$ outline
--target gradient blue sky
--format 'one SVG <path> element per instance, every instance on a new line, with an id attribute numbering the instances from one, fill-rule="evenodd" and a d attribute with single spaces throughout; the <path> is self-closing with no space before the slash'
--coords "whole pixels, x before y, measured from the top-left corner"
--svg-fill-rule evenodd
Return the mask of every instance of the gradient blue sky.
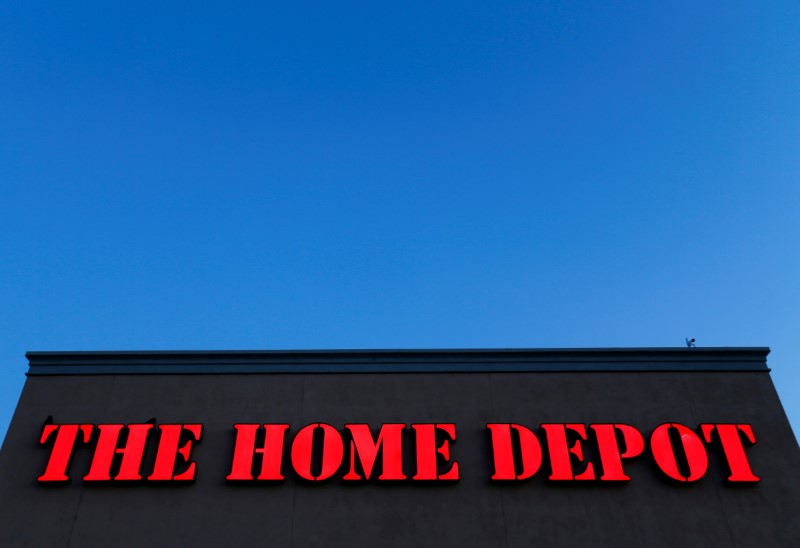
<path id="1" fill-rule="evenodd" d="M 0 8 L 0 437 L 4 435 L 25 380 L 26 350 L 681 346 L 688 335 L 702 346 L 771 346 L 772 376 L 796 432 L 800 424 L 800 13 L 797 2 L 425 2 L 377 3 L 43 2 L 6 1 Z"/>

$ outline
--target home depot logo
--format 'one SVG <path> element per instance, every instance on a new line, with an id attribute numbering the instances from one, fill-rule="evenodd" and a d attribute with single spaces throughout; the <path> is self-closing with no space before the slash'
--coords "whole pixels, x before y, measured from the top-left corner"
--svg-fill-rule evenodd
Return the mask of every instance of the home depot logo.
<path id="1" fill-rule="evenodd" d="M 752 471 L 745 449 L 757 441 L 750 424 L 700 424 L 697 431 L 675 422 L 658 425 L 647 438 L 634 426 L 616 423 L 545 423 L 537 430 L 515 423 L 492 423 L 485 425 L 494 469 L 486 473 L 495 482 L 521 482 L 543 472 L 553 482 L 625 483 L 631 480 L 624 470 L 626 460 L 650 457 L 662 475 L 678 484 L 691 484 L 704 478 L 709 466 L 709 451 L 719 453 L 726 470 L 726 482 L 733 484 L 753 484 L 761 480 Z M 341 430 L 322 422 L 306 425 L 289 439 L 290 424 L 233 424 L 235 439 L 227 480 L 232 483 L 272 483 L 284 481 L 289 470 L 299 479 L 317 484 L 338 476 L 344 482 L 454 482 L 460 478 L 459 464 L 452 451 L 458 435 L 454 423 L 384 424 L 375 432 L 367 423 L 345 424 Z M 155 420 L 137 424 L 57 424 L 47 419 L 38 442 L 51 448 L 48 461 L 38 481 L 43 484 L 69 483 L 72 458 L 77 451 L 92 451 L 89 468 L 81 477 L 87 483 L 155 482 L 181 484 L 195 480 L 198 467 L 191 454 L 203 436 L 203 424 L 155 424 Z M 155 459 L 145 467 L 145 449 L 154 448 Z"/>

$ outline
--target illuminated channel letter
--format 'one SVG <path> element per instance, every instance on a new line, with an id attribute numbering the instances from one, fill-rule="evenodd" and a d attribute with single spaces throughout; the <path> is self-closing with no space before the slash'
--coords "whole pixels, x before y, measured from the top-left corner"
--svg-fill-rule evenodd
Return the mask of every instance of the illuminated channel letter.
<path id="1" fill-rule="evenodd" d="M 587 463 L 584 471 L 576 475 L 574 473 L 571 460 L 571 455 L 575 456 L 579 462 L 583 462 L 583 450 L 581 445 L 582 441 L 587 439 L 585 426 L 581 424 L 541 424 L 542 428 L 545 430 L 552 471 L 549 479 L 555 481 L 594 480 L 595 476 L 592 462 Z M 569 448 L 567 437 L 567 430 L 577 433 L 580 438 Z"/>
<path id="2" fill-rule="evenodd" d="M 126 427 L 124 424 L 98 424 L 99 435 L 89 472 L 83 479 L 87 481 L 111 481 L 111 468 L 116 455 L 122 455 L 118 473 L 114 476 L 114 481 L 137 481 L 142 479 L 140 472 L 143 456 L 148 434 L 153 427 L 153 423 L 131 424 Z M 121 448 L 117 447 L 122 430 L 127 430 L 127 440 L 125 446 Z"/>
<path id="3" fill-rule="evenodd" d="M 234 427 L 237 433 L 231 471 L 225 479 L 232 481 L 253 481 L 253 462 L 255 454 L 261 454 L 261 466 L 257 481 L 282 481 L 284 477 L 281 472 L 283 450 L 285 433 L 289 428 L 289 424 L 264 424 L 265 434 L 263 447 L 256 447 L 256 435 L 262 427 L 260 424 L 235 424 Z"/>
<path id="4" fill-rule="evenodd" d="M 370 479 L 380 449 L 382 453 L 382 468 L 377 480 L 386 481 L 405 480 L 406 476 L 402 469 L 402 435 L 406 424 L 382 424 L 377 441 L 374 441 L 368 424 L 348 424 L 344 426 L 351 434 L 350 462 L 350 470 L 342 478 L 347 481 L 355 481 L 365 479 Z M 356 456 L 358 456 L 364 475 L 363 479 L 356 470 Z"/>
<path id="5" fill-rule="evenodd" d="M 199 442 L 203 428 L 202 424 L 163 424 L 158 427 L 161 432 L 154 467 L 147 481 L 193 481 L 196 473 L 196 463 L 190 461 L 190 457 L 193 441 Z M 183 463 L 188 463 L 188 467 L 181 473 L 175 474 L 176 459 L 179 454 L 182 458 Z M 192 439 L 186 441 L 183 445 L 179 447 L 182 431 L 190 432 Z"/>
<path id="6" fill-rule="evenodd" d="M 343 457 L 343 441 L 340 434 L 333 426 L 323 423 L 314 423 L 302 428 L 295 437 L 292 445 L 291 454 L 292 465 L 296 473 L 304 479 L 311 481 L 323 481 L 333 476 L 339 470 Z M 312 472 L 312 458 L 314 433 L 318 429 L 322 430 L 322 463 L 320 473 L 315 476 Z"/>
<path id="7" fill-rule="evenodd" d="M 411 478 L 415 481 L 457 481 L 459 477 L 459 470 L 457 461 L 452 461 L 450 468 L 443 473 L 439 473 L 438 456 L 443 457 L 445 464 L 450 462 L 450 452 L 449 443 L 456 440 L 456 430 L 454 424 L 443 423 L 441 424 L 412 424 L 416 437 L 417 474 Z M 443 439 L 441 445 L 437 447 L 437 430 L 445 434 L 450 439 Z"/>
<path id="8" fill-rule="evenodd" d="M 55 431 L 55 440 L 44 473 L 37 478 L 38 483 L 64 483 L 70 480 L 67 473 L 79 431 L 82 435 L 82 443 L 88 443 L 94 427 L 92 424 L 59 424 L 45 423 L 40 439 L 40 444 L 44 445 Z"/>
<path id="9" fill-rule="evenodd" d="M 690 483 L 698 481 L 705 475 L 708 465 L 708 457 L 702 441 L 695 432 L 682 424 L 674 423 L 664 423 L 656 428 L 651 435 L 650 443 L 655 462 L 663 473 L 673 480 L 684 483 Z M 680 454 L 688 466 L 688 475 L 684 475 L 679 469 L 676 453 L 676 447 L 671 438 L 672 436 L 680 447 Z"/>
<path id="10" fill-rule="evenodd" d="M 746 438 L 749 445 L 754 445 L 756 441 L 752 428 L 749 424 L 701 424 L 701 431 L 706 442 L 712 442 L 712 435 L 715 429 L 727 463 L 729 474 L 727 481 L 733 483 L 758 483 L 761 479 L 753 473 L 746 455 L 742 439 L 742 433 Z"/>
<path id="11" fill-rule="evenodd" d="M 518 424 L 496 423 L 494 424 L 486 424 L 491 433 L 494 468 L 494 473 L 490 479 L 497 481 L 511 481 L 528 479 L 537 473 L 542 463 L 542 451 L 540 443 L 534 432 L 527 428 Z M 518 433 L 522 470 L 517 474 L 512 437 L 512 430 Z"/>
<path id="12" fill-rule="evenodd" d="M 602 472 L 601 481 L 620 482 L 630 481 L 630 477 L 623 472 L 622 459 L 630 459 L 638 456 L 644 451 L 644 441 L 641 433 L 634 427 L 624 424 L 591 424 L 590 427 L 594 432 L 597 441 Z M 624 446 L 624 452 L 620 448 L 617 433 L 621 433 Z"/>

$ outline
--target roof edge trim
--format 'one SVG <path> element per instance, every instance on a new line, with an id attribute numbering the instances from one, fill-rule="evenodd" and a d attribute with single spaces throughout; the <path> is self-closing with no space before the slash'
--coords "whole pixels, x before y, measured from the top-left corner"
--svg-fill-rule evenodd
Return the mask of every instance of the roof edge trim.
<path id="1" fill-rule="evenodd" d="M 359 373 L 510 372 L 568 372 L 607 371 L 611 372 L 682 371 L 769 371 L 765 358 L 770 351 L 767 347 L 709 347 L 705 348 L 591 348 L 569 349 L 429 349 L 407 350 L 297 350 L 245 351 L 58 351 L 28 352 L 29 375 L 158 374 L 323 373 Z"/>

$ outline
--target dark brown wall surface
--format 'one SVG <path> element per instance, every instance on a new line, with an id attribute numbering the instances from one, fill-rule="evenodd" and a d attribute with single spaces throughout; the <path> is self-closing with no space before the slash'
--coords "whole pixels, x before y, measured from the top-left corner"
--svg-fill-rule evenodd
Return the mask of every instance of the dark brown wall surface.
<path id="1" fill-rule="evenodd" d="M 549 372 L 221 374 L 73 375 L 29 376 L 0 455 L 0 546 L 209 546 L 214 545 L 299 546 L 800 546 L 800 452 L 767 371 Z M 760 483 L 743 487 L 728 486 L 716 452 L 710 451 L 708 475 L 693 485 L 675 486 L 664 481 L 647 453 L 624 464 L 633 481 L 623 485 L 568 485 L 547 483 L 545 466 L 533 479 L 513 485 L 491 484 L 492 463 L 486 422 L 516 422 L 538 430 L 542 422 L 625 422 L 638 428 L 646 437 L 659 423 L 678 422 L 694 428 L 701 423 L 751 423 L 758 442 L 746 451 Z M 285 483 L 245 486 L 226 484 L 234 443 L 233 423 L 291 423 L 291 435 L 309 423 L 326 422 L 341 430 L 345 423 L 365 422 L 377 428 L 383 423 L 451 422 L 457 424 L 457 441 L 452 444 L 452 457 L 459 463 L 461 478 L 456 484 L 383 484 L 373 481 L 351 486 L 337 478 L 315 485 L 299 482 L 285 462 Z M 61 486 L 41 486 L 35 481 L 47 462 L 50 449 L 37 443 L 45 420 L 50 415 L 57 423 L 144 422 L 155 417 L 158 423 L 203 423 L 204 432 L 192 455 L 198 466 L 198 479 L 192 485 L 87 485 L 82 482 L 92 452 L 79 447 L 71 466 L 72 483 Z"/>

